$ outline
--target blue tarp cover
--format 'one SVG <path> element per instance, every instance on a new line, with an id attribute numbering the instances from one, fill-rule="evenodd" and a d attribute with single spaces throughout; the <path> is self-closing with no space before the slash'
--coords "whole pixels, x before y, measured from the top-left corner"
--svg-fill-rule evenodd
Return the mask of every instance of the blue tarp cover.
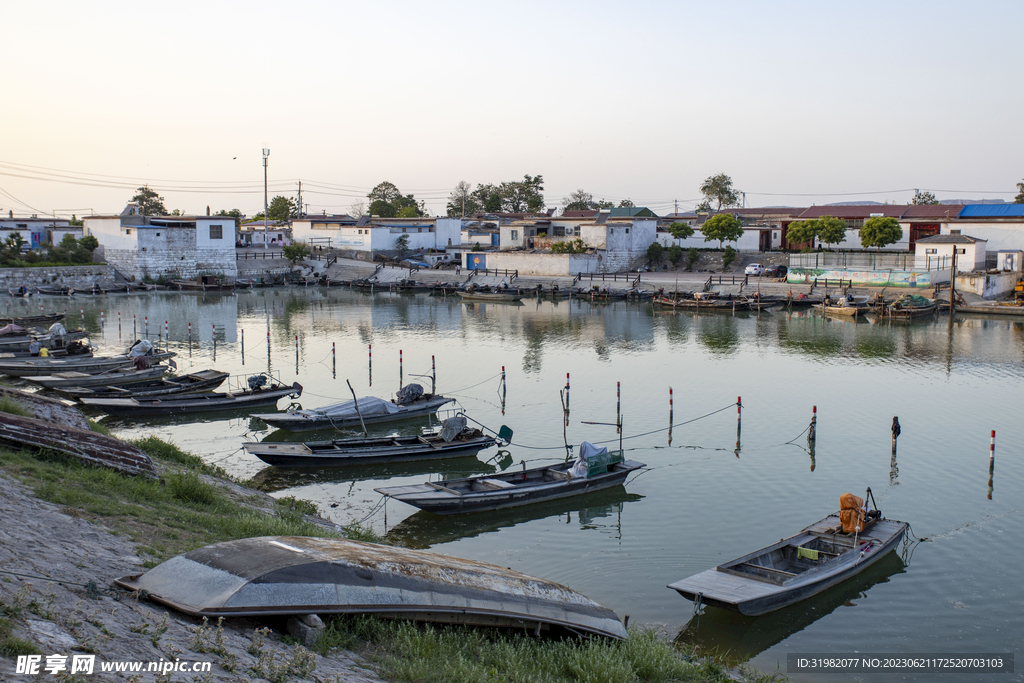
<path id="1" fill-rule="evenodd" d="M 965 206 L 959 214 L 959 218 L 976 217 L 1024 217 L 1024 204 L 979 204 Z"/>

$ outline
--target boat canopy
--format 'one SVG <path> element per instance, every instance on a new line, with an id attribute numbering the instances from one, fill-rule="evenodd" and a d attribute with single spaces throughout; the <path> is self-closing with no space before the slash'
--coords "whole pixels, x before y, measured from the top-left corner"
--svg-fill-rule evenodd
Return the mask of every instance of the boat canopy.
<path id="1" fill-rule="evenodd" d="M 424 390 L 420 384 L 412 383 L 401 388 L 401 389 L 396 396 L 396 402 L 400 405 L 411 403 L 423 396 Z"/>
<path id="2" fill-rule="evenodd" d="M 444 442 L 449 443 L 465 430 L 467 423 L 467 419 L 463 416 L 456 416 L 443 420 L 442 424 L 442 428 L 439 435 Z"/>
<path id="3" fill-rule="evenodd" d="M 293 414 L 313 418 L 327 417 L 334 419 L 356 419 L 360 414 L 365 417 L 403 412 L 401 407 L 389 401 L 376 397 L 358 398 L 358 412 L 356 406 L 356 401 L 350 401 L 342 402 L 316 409 L 308 410 L 299 410 L 289 411 Z"/>
<path id="4" fill-rule="evenodd" d="M 586 478 L 589 474 L 590 466 L 593 461 L 599 459 L 603 456 L 607 455 L 608 451 L 607 447 L 598 447 L 590 443 L 583 441 L 580 446 L 580 450 L 577 459 L 570 470 L 570 474 L 576 478 Z"/>

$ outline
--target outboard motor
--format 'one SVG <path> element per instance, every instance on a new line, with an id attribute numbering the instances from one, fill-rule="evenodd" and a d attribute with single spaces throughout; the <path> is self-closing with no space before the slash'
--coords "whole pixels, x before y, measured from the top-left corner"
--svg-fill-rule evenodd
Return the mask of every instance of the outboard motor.
<path id="1" fill-rule="evenodd" d="M 267 384 L 267 376 L 262 374 L 251 376 L 247 379 L 248 386 L 251 391 L 255 391 L 263 387 Z"/>

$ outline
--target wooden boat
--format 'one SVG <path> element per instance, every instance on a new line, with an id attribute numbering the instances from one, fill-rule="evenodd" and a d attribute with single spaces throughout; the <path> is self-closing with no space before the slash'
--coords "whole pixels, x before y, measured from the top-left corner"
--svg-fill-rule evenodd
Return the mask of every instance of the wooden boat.
<path id="1" fill-rule="evenodd" d="M 119 398 L 92 398 L 84 397 L 79 400 L 83 405 L 101 410 L 111 415 L 131 416 L 160 415 L 190 413 L 205 413 L 217 411 L 247 409 L 260 406 L 276 404 L 279 399 L 285 397 L 296 398 L 301 395 L 302 386 L 296 382 L 289 386 L 271 380 L 271 386 L 267 389 L 262 387 L 231 392 L 190 393 L 166 396 Z"/>
<path id="2" fill-rule="evenodd" d="M 473 300 L 499 302 L 513 302 L 520 301 L 525 295 L 517 289 L 499 290 L 493 290 L 487 291 L 479 289 L 471 290 L 460 290 L 456 293 L 465 300 Z"/>
<path id="3" fill-rule="evenodd" d="M 206 546 L 172 558 L 142 574 L 118 578 L 117 585 L 193 616 L 206 618 L 251 616 L 261 618 L 276 615 L 367 613 L 391 618 L 512 628 L 563 636 L 583 634 L 625 640 L 629 635 L 614 612 L 565 586 L 490 564 L 427 552 L 344 539 L 285 536 L 247 538 Z"/>
<path id="4" fill-rule="evenodd" d="M 714 298 L 682 298 L 656 297 L 652 301 L 657 305 L 679 309 L 699 311 L 740 311 L 749 310 L 749 304 L 744 300 L 737 298 L 728 299 Z"/>
<path id="5" fill-rule="evenodd" d="M 39 357 L 4 359 L 0 359 L 0 374 L 16 377 L 32 377 L 67 372 L 76 372 L 89 375 L 96 374 L 119 368 L 126 368 L 134 365 L 135 359 L 126 355 L 108 357 L 91 357 L 69 356 L 58 358 L 43 358 Z M 151 363 L 173 357 L 175 352 L 158 352 L 145 356 Z"/>
<path id="6" fill-rule="evenodd" d="M 55 389 L 75 387 L 119 387 L 158 381 L 170 368 L 162 364 L 144 369 L 137 369 L 131 366 L 109 370 L 101 373 L 91 374 L 75 371 L 60 372 L 49 375 L 31 376 L 25 378 L 29 381 L 51 389 Z"/>
<path id="7" fill-rule="evenodd" d="M 73 398 L 110 398 L 153 397 L 189 393 L 198 393 L 215 390 L 230 374 L 212 369 L 175 377 L 164 377 L 152 383 L 131 386 L 85 387 L 79 386 L 61 387 L 56 390 Z"/>
<path id="8" fill-rule="evenodd" d="M 445 427 L 454 433 L 445 434 L 444 428 L 425 435 L 344 439 L 329 441 L 298 443 L 243 443 L 242 448 L 269 464 L 281 467 L 332 467 L 352 465 L 371 465 L 475 456 L 481 450 L 495 445 L 506 446 L 513 435 L 511 430 L 504 426 L 497 437 L 485 434 L 479 429 L 466 426 L 465 418 L 456 417 L 445 420 Z M 460 421 L 456 424 L 448 424 L 452 420 Z"/>
<path id="9" fill-rule="evenodd" d="M 73 288 L 66 286 L 60 287 L 37 287 L 36 290 L 37 295 L 58 296 L 71 296 L 75 291 Z"/>
<path id="10" fill-rule="evenodd" d="M 250 416 L 259 419 L 270 425 L 293 432 L 351 428 L 358 427 L 362 424 L 373 424 L 425 416 L 433 413 L 443 405 L 454 401 L 455 399 L 424 393 L 412 400 L 403 399 L 401 391 L 398 398 L 394 401 L 373 397 L 360 398 L 356 401 L 346 401 L 310 410 L 294 409 L 283 413 L 255 414 Z"/>
<path id="11" fill-rule="evenodd" d="M 376 488 L 377 492 L 429 512 L 445 515 L 487 511 L 559 499 L 621 485 L 630 473 L 646 466 L 642 463 L 625 459 L 621 450 L 611 452 L 584 442 L 577 461 L 530 469 L 516 470 L 482 476 L 412 485 Z"/>
<path id="12" fill-rule="evenodd" d="M 234 289 L 234 283 L 225 281 L 211 275 L 198 276 L 195 280 L 172 280 L 168 283 L 172 288 L 176 288 L 180 291 L 209 291 L 230 290 Z"/>
<path id="13" fill-rule="evenodd" d="M 66 348 L 72 343 L 88 337 L 89 333 L 84 330 L 69 331 L 62 335 L 44 333 L 40 331 L 33 333 L 26 329 L 26 334 L 0 336 L 0 353 L 23 351 L 29 351 L 33 341 L 38 342 L 40 346 L 52 351 Z"/>
<path id="14" fill-rule="evenodd" d="M 896 548 L 906 531 L 908 523 L 884 519 L 877 510 L 872 510 L 865 518 L 863 531 L 843 534 L 840 513 L 835 513 L 807 527 L 797 534 L 749 554 L 669 585 L 686 598 L 705 604 L 736 611 L 749 616 L 765 614 L 807 598 L 858 574 Z"/>
<path id="15" fill-rule="evenodd" d="M 878 307 L 872 311 L 877 316 L 886 318 L 907 319 L 929 316 L 935 313 L 938 308 L 938 303 L 921 296 L 905 295 L 892 302 Z"/>
<path id="16" fill-rule="evenodd" d="M 814 306 L 815 310 L 823 315 L 850 317 L 855 317 L 867 313 L 871 308 L 868 302 L 868 297 L 864 296 L 860 297 L 849 296 L 836 299 L 827 298 L 820 303 Z"/>

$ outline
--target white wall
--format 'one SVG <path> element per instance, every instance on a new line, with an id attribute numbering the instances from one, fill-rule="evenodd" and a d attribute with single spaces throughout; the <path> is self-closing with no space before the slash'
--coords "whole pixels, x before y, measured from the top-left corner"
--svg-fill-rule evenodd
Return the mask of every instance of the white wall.
<path id="1" fill-rule="evenodd" d="M 966 253 L 958 253 L 956 267 L 958 273 L 968 273 L 985 270 L 986 254 L 986 242 L 982 241 L 972 244 L 949 244 L 922 242 L 915 243 L 915 270 L 928 270 L 928 259 L 931 258 L 933 269 L 935 261 L 950 263 L 954 247 Z M 930 249 L 935 249 L 934 255 L 926 252 Z"/>
<path id="2" fill-rule="evenodd" d="M 84 218 L 84 224 L 85 234 L 90 234 L 96 237 L 99 242 L 106 249 L 136 249 L 138 245 L 138 238 L 139 226 L 122 226 L 120 216 L 112 217 Z"/>
<path id="3" fill-rule="evenodd" d="M 959 229 L 961 234 L 987 241 L 989 250 L 1024 250 L 1024 220 L 1013 222 L 963 222 L 954 225 L 953 229 Z M 942 224 L 940 228 L 940 234 L 950 234 L 950 224 Z"/>

